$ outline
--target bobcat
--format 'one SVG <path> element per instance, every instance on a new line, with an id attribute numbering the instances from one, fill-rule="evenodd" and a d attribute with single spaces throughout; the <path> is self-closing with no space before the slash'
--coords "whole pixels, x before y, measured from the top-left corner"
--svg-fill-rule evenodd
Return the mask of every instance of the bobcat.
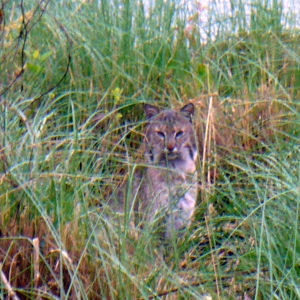
<path id="1" fill-rule="evenodd" d="M 180 230 L 189 226 L 195 209 L 197 194 L 197 180 L 196 163 L 198 154 L 194 129 L 191 123 L 191 118 L 194 113 L 194 105 L 190 103 L 181 108 L 179 112 L 171 110 L 160 111 L 156 106 L 146 104 L 144 108 L 148 121 L 145 131 L 145 135 L 144 140 L 146 167 L 135 174 L 132 192 L 133 198 L 136 199 L 136 208 L 144 222 L 148 223 L 157 220 L 161 220 L 164 225 L 164 237 L 169 238 Z"/>

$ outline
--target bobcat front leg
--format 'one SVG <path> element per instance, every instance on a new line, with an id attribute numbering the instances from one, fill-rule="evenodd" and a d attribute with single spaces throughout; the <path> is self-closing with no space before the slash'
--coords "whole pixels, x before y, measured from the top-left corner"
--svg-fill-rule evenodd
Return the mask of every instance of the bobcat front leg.
<path id="1" fill-rule="evenodd" d="M 169 238 L 175 233 L 175 234 L 179 231 L 190 226 L 193 215 L 195 210 L 196 200 L 196 190 L 197 189 L 193 188 L 192 189 L 185 193 L 184 196 L 179 199 L 179 200 L 170 211 L 167 217 L 166 222 L 167 224 L 166 237 Z"/>

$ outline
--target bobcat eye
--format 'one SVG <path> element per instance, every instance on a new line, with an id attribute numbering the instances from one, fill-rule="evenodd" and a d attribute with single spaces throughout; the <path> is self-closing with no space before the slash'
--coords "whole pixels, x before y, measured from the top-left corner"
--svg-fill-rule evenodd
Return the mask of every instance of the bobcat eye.
<path id="1" fill-rule="evenodd" d="M 165 137 L 164 133 L 160 131 L 158 131 L 156 132 L 159 137 L 164 139 Z"/>
<path id="2" fill-rule="evenodd" d="M 184 132 L 182 131 L 178 131 L 175 135 L 176 139 L 181 137 L 182 135 L 183 137 Z"/>

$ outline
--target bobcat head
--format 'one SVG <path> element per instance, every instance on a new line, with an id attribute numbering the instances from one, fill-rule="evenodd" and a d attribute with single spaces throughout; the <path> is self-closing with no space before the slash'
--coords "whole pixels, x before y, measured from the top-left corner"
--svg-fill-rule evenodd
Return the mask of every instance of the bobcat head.
<path id="1" fill-rule="evenodd" d="M 194 113 L 194 105 L 190 103 L 181 108 L 179 112 L 171 110 L 160 111 L 160 109 L 155 106 L 147 104 L 145 106 L 146 115 L 149 121 L 145 131 L 145 136 L 144 143 L 146 147 L 145 156 L 149 163 L 172 168 L 185 172 L 192 173 L 195 171 L 195 165 L 197 157 L 197 149 L 195 135 L 191 120 Z"/>

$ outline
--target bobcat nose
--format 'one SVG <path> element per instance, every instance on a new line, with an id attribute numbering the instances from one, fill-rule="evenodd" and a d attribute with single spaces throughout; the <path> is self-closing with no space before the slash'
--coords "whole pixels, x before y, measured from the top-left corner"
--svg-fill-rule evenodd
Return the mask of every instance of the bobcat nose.
<path id="1" fill-rule="evenodd" d="M 168 145 L 167 148 L 169 152 L 172 152 L 174 150 L 174 146 L 172 145 Z"/>
<path id="2" fill-rule="evenodd" d="M 169 153 L 173 152 L 176 147 L 174 147 L 176 146 L 172 144 L 168 144 L 167 147 L 166 147 L 169 152 Z"/>

